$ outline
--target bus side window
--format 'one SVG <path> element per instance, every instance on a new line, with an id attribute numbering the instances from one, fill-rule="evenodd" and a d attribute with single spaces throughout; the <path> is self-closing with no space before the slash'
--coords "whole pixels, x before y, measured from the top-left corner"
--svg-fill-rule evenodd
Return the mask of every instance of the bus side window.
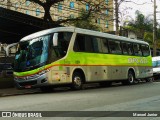
<path id="1" fill-rule="evenodd" d="M 85 51 L 85 37 L 83 35 L 77 34 L 74 45 L 74 49 L 73 47 L 74 51 L 78 52 L 83 51 Z"/>
<path id="2" fill-rule="evenodd" d="M 101 44 L 102 48 L 103 53 L 108 53 L 108 43 L 107 39 L 102 38 L 101 40 L 102 42 L 102 46 Z"/>
<path id="3" fill-rule="evenodd" d="M 111 40 L 113 41 L 109 40 L 109 44 L 110 52 L 114 54 L 122 54 L 122 49 L 121 48 L 120 41 L 115 41 Z"/>
<path id="4" fill-rule="evenodd" d="M 67 52 L 69 45 L 72 34 L 71 32 L 59 32 L 58 37 L 59 46 L 60 50 L 60 54 L 63 56 L 65 56 Z"/>
<path id="5" fill-rule="evenodd" d="M 101 43 L 101 39 L 103 38 L 95 37 L 92 36 L 92 40 L 94 52 L 97 53 L 102 53 Z"/>
<path id="6" fill-rule="evenodd" d="M 128 47 L 127 43 L 122 42 L 122 46 L 123 54 L 126 55 L 128 54 Z"/>
<path id="7" fill-rule="evenodd" d="M 93 47 L 93 41 L 91 36 L 85 35 L 84 34 L 85 38 L 85 51 L 88 52 L 94 52 Z"/>
<path id="8" fill-rule="evenodd" d="M 128 51 L 129 55 L 133 55 L 133 47 L 132 43 L 128 43 Z"/>
<path id="9" fill-rule="evenodd" d="M 141 46 L 138 44 L 134 44 L 134 54 L 138 56 L 142 56 Z"/>
<path id="10" fill-rule="evenodd" d="M 143 56 L 149 56 L 150 54 L 149 46 L 145 45 L 141 45 Z"/>

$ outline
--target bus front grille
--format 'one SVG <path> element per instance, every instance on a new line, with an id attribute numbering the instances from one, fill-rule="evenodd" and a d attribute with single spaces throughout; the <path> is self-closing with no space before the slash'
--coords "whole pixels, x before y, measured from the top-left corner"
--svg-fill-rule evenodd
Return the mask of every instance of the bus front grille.
<path id="1" fill-rule="evenodd" d="M 37 84 L 37 81 L 28 81 L 26 82 L 20 82 L 19 84 L 20 86 L 33 85 Z"/>

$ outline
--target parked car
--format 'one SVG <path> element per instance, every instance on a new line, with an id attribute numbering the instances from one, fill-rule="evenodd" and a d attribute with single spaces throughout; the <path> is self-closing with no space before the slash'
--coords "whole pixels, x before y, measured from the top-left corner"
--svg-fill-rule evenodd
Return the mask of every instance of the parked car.
<path id="1" fill-rule="evenodd" d="M 160 79 L 160 56 L 156 56 L 158 57 L 152 57 L 152 61 L 153 71 L 153 76 L 155 80 L 158 79 Z"/>

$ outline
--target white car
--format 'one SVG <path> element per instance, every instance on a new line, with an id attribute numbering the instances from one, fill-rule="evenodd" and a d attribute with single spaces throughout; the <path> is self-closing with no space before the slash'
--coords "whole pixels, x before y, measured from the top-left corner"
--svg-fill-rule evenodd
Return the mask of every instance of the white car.
<path id="1" fill-rule="evenodd" d="M 156 56 L 158 57 L 152 57 L 152 61 L 153 71 L 153 75 L 154 79 L 156 79 L 160 78 L 160 56 Z"/>

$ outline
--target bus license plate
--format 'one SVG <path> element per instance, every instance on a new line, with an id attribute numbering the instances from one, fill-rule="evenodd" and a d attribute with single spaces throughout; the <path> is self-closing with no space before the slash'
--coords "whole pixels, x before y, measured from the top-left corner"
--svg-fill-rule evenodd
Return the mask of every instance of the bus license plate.
<path id="1" fill-rule="evenodd" d="M 31 88 L 31 85 L 26 85 L 25 88 Z"/>

